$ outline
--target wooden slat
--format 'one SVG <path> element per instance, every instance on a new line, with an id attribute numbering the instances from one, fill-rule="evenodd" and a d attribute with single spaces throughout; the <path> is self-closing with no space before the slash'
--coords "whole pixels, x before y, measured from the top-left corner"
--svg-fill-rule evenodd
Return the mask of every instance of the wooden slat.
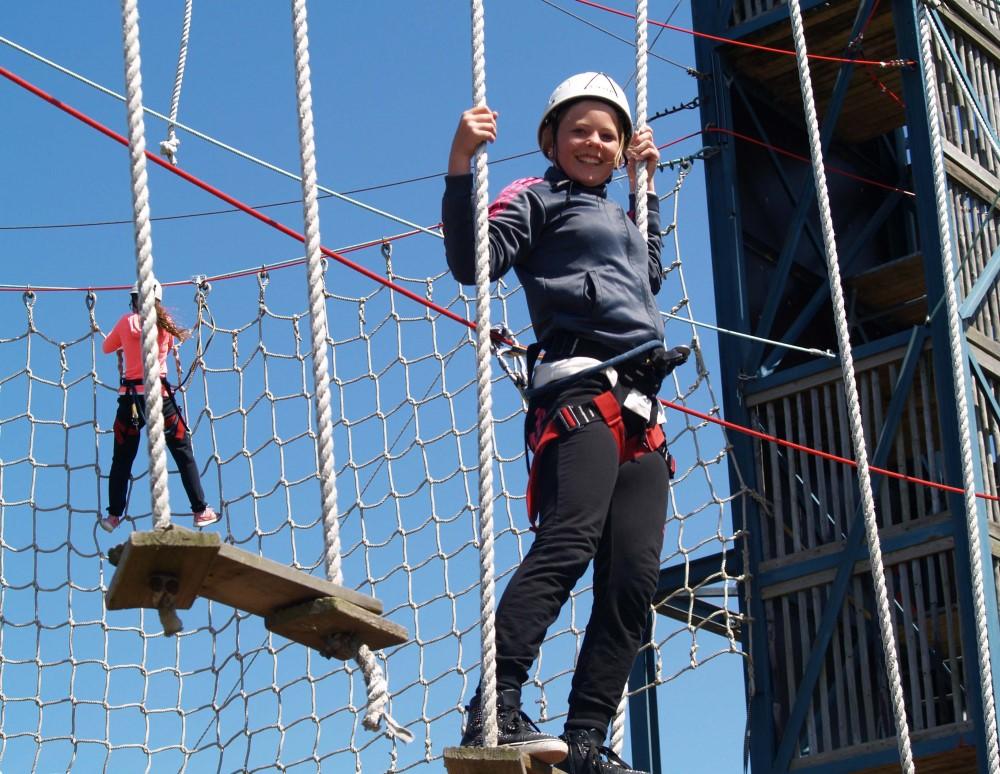
<path id="1" fill-rule="evenodd" d="M 178 582 L 175 607 L 185 609 L 199 596 L 263 617 L 269 630 L 329 655 L 328 637 L 336 632 L 356 634 L 364 644 L 376 649 L 407 641 L 408 635 L 404 627 L 381 618 L 382 606 L 379 600 L 221 542 L 217 533 L 202 533 L 171 525 L 168 529 L 132 533 L 120 552 L 115 573 L 107 594 L 107 607 L 112 610 L 155 607 L 150 580 L 155 575 L 172 575 Z"/>
<path id="2" fill-rule="evenodd" d="M 846 285 L 856 293 L 856 298 L 869 310 L 884 310 L 886 315 L 908 325 L 920 324 L 927 316 L 926 291 L 922 253 L 916 253 L 889 262 L 849 278 Z"/>
<path id="3" fill-rule="evenodd" d="M 963 745 L 954 749 L 933 755 L 915 758 L 913 767 L 921 774 L 974 774 L 978 771 L 975 746 L 969 745 Z M 899 774 L 900 770 L 899 764 L 878 767 L 861 770 L 856 774 Z"/>
<path id="4" fill-rule="evenodd" d="M 552 774 L 553 770 L 551 767 L 515 750 L 501 747 L 495 748 L 471 747 L 450 747 L 444 749 L 444 761 L 448 774 Z"/>
<path id="5" fill-rule="evenodd" d="M 328 649 L 328 637 L 335 633 L 345 633 L 356 634 L 369 648 L 378 649 L 408 641 L 408 634 L 405 628 L 338 597 L 324 597 L 278 611 L 265 617 L 265 625 L 268 630 L 319 651 L 323 656 L 330 656 Z"/>
<path id="6" fill-rule="evenodd" d="M 220 549 L 221 542 L 217 533 L 196 532 L 175 526 L 166 530 L 156 530 L 148 532 L 132 532 L 124 545 L 106 596 L 106 605 L 109 610 L 136 608 L 155 608 L 150 580 L 154 574 L 170 574 L 178 580 L 179 590 L 175 597 L 175 608 L 188 610 L 197 597 L 203 580 Z"/>
<path id="7" fill-rule="evenodd" d="M 337 597 L 377 614 L 383 613 L 380 601 L 309 574 L 227 544 L 222 544 L 208 574 L 205 578 L 201 592 L 202 596 L 257 615 L 266 616 L 279 609 L 323 597 Z"/>

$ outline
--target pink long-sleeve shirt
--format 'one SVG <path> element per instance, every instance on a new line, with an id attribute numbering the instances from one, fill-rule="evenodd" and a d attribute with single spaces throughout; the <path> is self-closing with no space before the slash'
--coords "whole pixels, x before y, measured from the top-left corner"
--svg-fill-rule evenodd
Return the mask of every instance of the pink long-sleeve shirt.
<path id="1" fill-rule="evenodd" d="M 121 349 L 124 354 L 124 375 L 127 380 L 143 380 L 143 361 L 141 347 L 142 324 L 139 315 L 135 313 L 126 313 L 119 320 L 103 342 L 102 347 L 104 353 L 111 353 Z M 166 375 L 166 357 L 174 341 L 174 335 L 161 328 L 158 330 L 159 362 L 161 374 Z M 140 395 L 145 390 L 141 383 L 134 388 Z M 119 393 L 125 393 L 125 387 L 121 387 Z"/>

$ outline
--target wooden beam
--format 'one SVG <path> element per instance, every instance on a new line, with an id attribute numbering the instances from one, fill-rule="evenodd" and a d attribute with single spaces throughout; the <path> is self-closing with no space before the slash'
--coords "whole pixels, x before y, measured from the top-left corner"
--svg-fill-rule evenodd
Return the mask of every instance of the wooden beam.
<path id="1" fill-rule="evenodd" d="M 444 760 L 448 774 L 553 774 L 553 768 L 538 761 L 526 754 L 522 754 L 515 749 L 500 747 L 495 748 L 477 747 L 452 747 L 444 749 Z"/>
<path id="2" fill-rule="evenodd" d="M 179 527 L 147 532 L 132 532 L 122 547 L 116 570 L 106 594 L 106 605 L 109 610 L 136 608 L 155 608 L 150 580 L 153 575 L 172 575 L 177 579 L 179 588 L 175 596 L 175 607 L 181 609 L 189 609 L 197 597 L 204 578 L 219 551 L 221 542 L 218 533 L 197 532 Z"/>
<path id="3" fill-rule="evenodd" d="M 331 634 L 342 633 L 356 634 L 369 648 L 378 649 L 406 642 L 409 638 L 404 627 L 337 597 L 324 597 L 278 611 L 265 617 L 265 625 L 268 630 L 318 651 L 326 657 L 334 656 L 329 647 L 328 639 Z"/>
<path id="4" fill-rule="evenodd" d="M 278 609 L 324 597 L 338 597 L 376 614 L 382 614 L 382 606 L 380 601 L 299 570 L 226 544 L 222 544 L 201 589 L 201 596 L 265 617 Z"/>

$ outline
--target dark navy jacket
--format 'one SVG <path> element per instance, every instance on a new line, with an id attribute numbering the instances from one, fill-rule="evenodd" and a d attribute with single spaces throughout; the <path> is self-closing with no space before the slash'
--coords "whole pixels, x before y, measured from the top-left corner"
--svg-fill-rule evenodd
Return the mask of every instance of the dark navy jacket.
<path id="1" fill-rule="evenodd" d="M 494 281 L 513 268 L 524 290 L 536 338 L 541 342 L 557 331 L 580 335 L 622 352 L 649 341 L 663 339 L 663 323 L 653 296 L 661 289 L 659 201 L 655 195 L 648 196 L 648 247 L 633 221 L 614 200 L 608 198 L 606 185 L 589 189 L 569 179 L 558 168 L 550 167 L 543 178 L 526 178 L 509 184 L 489 209 L 490 279 Z M 461 284 L 475 284 L 474 207 L 471 175 L 447 176 L 442 206 L 446 256 L 452 274 Z"/>

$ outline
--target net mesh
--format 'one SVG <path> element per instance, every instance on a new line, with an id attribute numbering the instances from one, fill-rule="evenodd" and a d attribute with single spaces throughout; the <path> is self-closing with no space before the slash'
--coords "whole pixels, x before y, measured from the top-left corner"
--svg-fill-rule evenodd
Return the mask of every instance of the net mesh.
<path id="1" fill-rule="evenodd" d="M 182 613 L 184 632 L 165 638 L 155 611 L 106 611 L 103 598 L 114 570 L 105 555 L 129 530 L 152 528 L 144 446 L 134 466 L 127 521 L 110 537 L 96 526 L 105 504 L 117 381 L 114 358 L 101 354 L 101 339 L 118 318 L 120 297 L 91 293 L 2 295 L 4 330 L 17 332 L 0 339 L 0 762 L 27 763 L 35 770 L 177 770 L 182 768 L 377 771 L 440 770 L 442 749 L 459 739 L 463 706 L 479 678 L 476 401 L 473 334 L 455 322 L 333 264 L 327 272 L 336 466 L 345 583 L 382 600 L 386 617 L 408 628 L 411 641 L 378 653 L 392 695 L 391 714 L 417 737 L 407 746 L 362 729 L 365 685 L 355 665 L 328 659 L 266 631 L 260 619 L 203 599 Z M 207 499 L 223 516 L 217 528 L 225 542 L 323 577 L 323 540 L 305 316 L 302 267 L 230 282 L 168 290 L 167 303 L 194 331 L 181 353 L 190 366 L 178 397 L 191 430 Z M 723 564 L 706 580 L 691 580 L 685 570 L 695 558 L 734 550 L 731 505 L 738 508 L 743 489 L 729 486 L 727 441 L 717 426 L 669 411 L 668 437 L 679 467 L 670 498 L 663 566 L 680 567 L 683 580 L 667 592 L 646 646 L 655 652 L 655 678 L 631 691 L 651 690 L 724 653 L 739 653 L 736 583 Z M 508 377 L 494 368 L 496 573 L 500 590 L 530 545 L 524 499 L 523 403 Z M 589 574 L 581 581 L 550 633 L 524 692 L 525 707 L 544 729 L 557 734 L 591 601 Z M 669 379 L 660 395 L 708 413 L 720 413 L 693 326 L 676 320 L 693 315 L 680 259 L 675 218 L 665 232 L 666 277 L 660 299 L 671 343 L 695 343 L 696 356 Z M 475 301 L 448 276 L 410 277 L 395 271 L 390 248 L 383 247 L 386 277 L 469 320 Z M 530 338 L 521 288 L 501 282 L 495 287 L 493 315 L 521 337 Z M 191 526 L 175 470 L 170 477 L 175 522 Z M 663 209 L 678 197 L 684 171 Z"/>

